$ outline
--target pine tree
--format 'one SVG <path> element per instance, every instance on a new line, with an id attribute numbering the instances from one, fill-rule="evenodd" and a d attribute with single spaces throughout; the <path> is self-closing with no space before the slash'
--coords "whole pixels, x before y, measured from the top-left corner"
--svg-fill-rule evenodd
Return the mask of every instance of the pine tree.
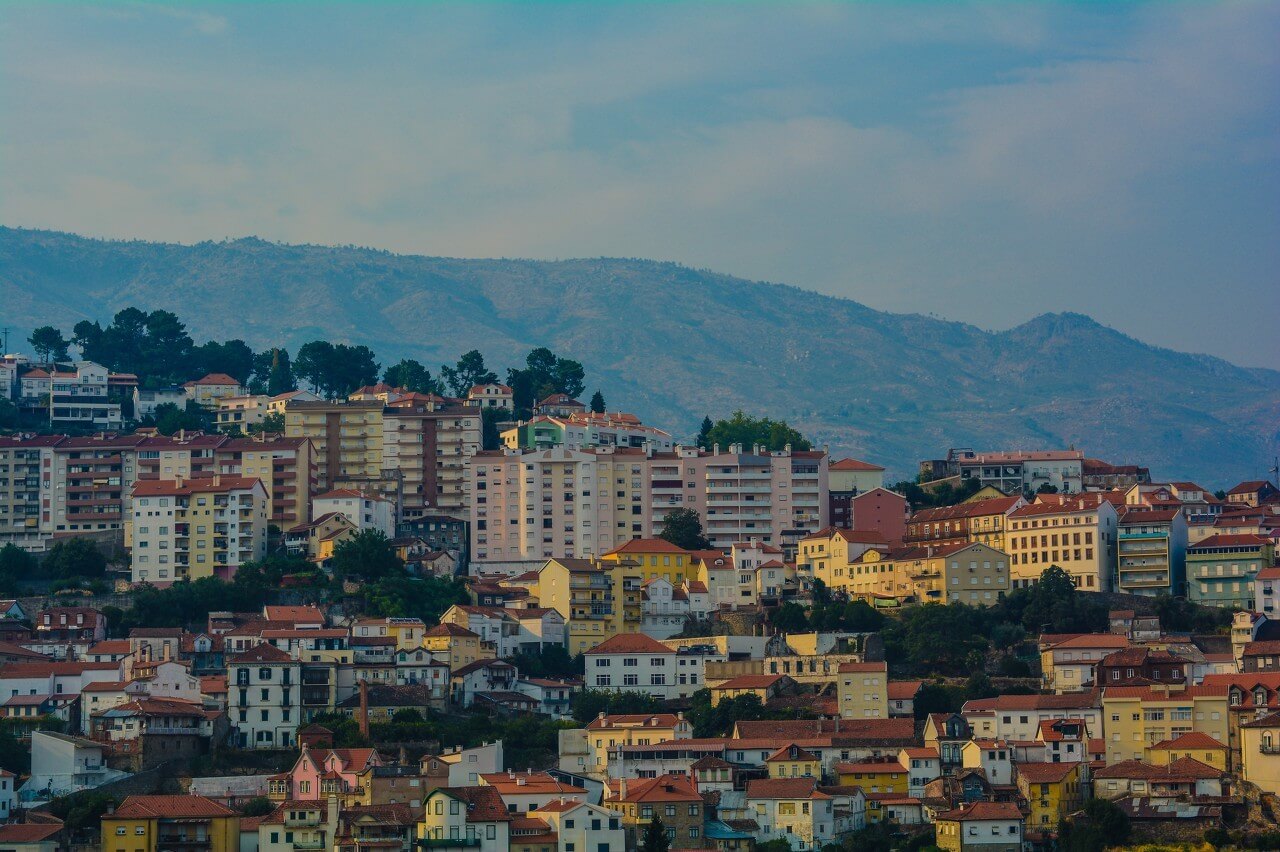
<path id="1" fill-rule="evenodd" d="M 640 852 L 669 852 L 670 846 L 670 841 L 660 819 L 656 815 L 646 828 Z"/>
<path id="2" fill-rule="evenodd" d="M 597 390 L 590 399 L 590 408 L 592 412 L 602 414 L 606 411 L 606 406 L 604 398 L 601 391 Z"/>
<path id="3" fill-rule="evenodd" d="M 709 434 L 714 427 L 714 423 L 709 416 L 704 416 L 696 441 L 696 445 L 703 449 L 710 449 L 709 440 Z"/>

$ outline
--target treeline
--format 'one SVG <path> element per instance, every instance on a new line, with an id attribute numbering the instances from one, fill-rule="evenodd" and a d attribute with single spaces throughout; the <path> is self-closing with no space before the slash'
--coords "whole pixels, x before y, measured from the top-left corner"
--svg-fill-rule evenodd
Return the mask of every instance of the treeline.
<path id="1" fill-rule="evenodd" d="M 68 361 L 71 346 L 77 347 L 83 359 L 98 362 L 114 372 L 137 374 L 143 388 L 171 386 L 212 373 L 226 373 L 253 393 L 274 395 L 294 390 L 303 384 L 326 399 L 344 398 L 359 387 L 383 381 L 416 392 L 463 397 L 472 386 L 503 381 L 513 389 L 516 411 L 528 413 L 539 399 L 560 392 L 576 398 L 585 392 L 585 370 L 580 362 L 558 356 L 544 346 L 530 351 L 523 365 L 506 369 L 504 380 L 486 365 L 483 354 L 474 349 L 452 364 L 441 365 L 436 376 L 419 361 L 405 358 L 383 370 L 370 347 L 316 340 L 301 345 L 292 358 L 286 347 L 273 347 L 257 353 L 244 340 L 208 341 L 197 345 L 180 318 L 172 312 L 131 307 L 118 311 L 107 326 L 87 319 L 74 325 L 69 338 L 56 326 L 37 327 L 28 339 L 39 362 Z M 598 391 L 592 399 L 593 407 L 604 411 L 604 397 Z"/>

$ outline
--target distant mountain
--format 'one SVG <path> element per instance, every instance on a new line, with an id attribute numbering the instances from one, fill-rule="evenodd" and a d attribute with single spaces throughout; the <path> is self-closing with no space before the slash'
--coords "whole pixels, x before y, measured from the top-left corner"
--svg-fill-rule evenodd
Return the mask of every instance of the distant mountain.
<path id="1" fill-rule="evenodd" d="M 911 475 L 919 458 L 936 456 L 952 446 L 1035 449 L 1073 445 L 1115 463 L 1148 463 L 1156 477 L 1196 479 L 1211 489 L 1264 474 L 1280 445 L 1280 373 L 1152 347 L 1078 314 L 1046 314 L 1008 331 L 991 333 L 958 322 L 875 311 L 856 302 L 665 263 L 628 259 L 585 259 L 556 262 L 430 258 L 357 248 L 280 245 L 253 239 L 193 245 L 98 241 L 61 233 L 0 228 L 0 322 L 26 335 L 34 325 L 57 324 L 66 330 L 83 317 L 106 320 L 121 307 L 166 308 L 185 320 L 196 339 L 241 337 L 256 348 L 323 338 L 371 345 L 385 365 L 407 355 L 436 368 L 477 347 L 498 372 L 540 344 L 585 363 L 589 391 L 600 386 L 611 407 L 621 407 L 682 436 L 692 435 L 703 415 L 722 416 L 737 408 L 786 419 L 832 451 L 878 460 L 895 475 Z"/>

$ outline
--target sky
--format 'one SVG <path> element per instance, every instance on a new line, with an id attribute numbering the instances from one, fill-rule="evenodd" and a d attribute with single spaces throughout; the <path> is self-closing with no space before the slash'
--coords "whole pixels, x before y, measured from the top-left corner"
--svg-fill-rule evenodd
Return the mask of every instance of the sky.
<path id="1" fill-rule="evenodd" d="M 620 3 L 429 4 L 355 3 L 5 3 L 0 6 L 0 223 L 108 237 L 190 242 L 241 236 L 460 257 L 646 257 L 845 296 L 883 310 L 921 312 L 1002 330 L 1049 311 L 1079 311 L 1150 343 L 1280 369 L 1280 3 Z"/>

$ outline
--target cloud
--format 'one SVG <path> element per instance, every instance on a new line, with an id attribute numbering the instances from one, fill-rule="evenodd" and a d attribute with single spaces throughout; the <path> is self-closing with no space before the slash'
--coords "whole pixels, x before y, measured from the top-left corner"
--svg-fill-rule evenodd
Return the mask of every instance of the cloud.
<path id="1" fill-rule="evenodd" d="M 113 40 L 56 41 L 45 52 L 12 45 L 0 73 L 19 84 L 0 92 L 5 125 L 0 155 L 25 167 L 0 172 L 0 213 L 8 223 L 67 228 L 94 234 L 188 241 L 249 233 L 291 241 L 370 244 L 395 250 L 467 256 L 645 255 L 824 289 L 891 309 L 930 311 L 990 327 L 1010 325 L 1043 310 L 1082 309 L 1156 342 L 1274 364 L 1280 352 L 1257 349 L 1242 328 L 1265 340 L 1265 322 L 1204 292 L 1205 275 L 1255 304 L 1270 299 L 1277 215 L 1266 199 L 1276 182 L 1276 10 L 1266 5 L 1139 7 L 1117 18 L 1061 6 L 910 6 L 814 4 L 800 7 L 613 6 L 584 15 L 581 7 L 377 7 L 324 6 L 324 15 L 289 6 L 236 15 L 236 27 L 199 7 L 144 7 L 221 39 L 175 46 L 161 32 L 143 37 L 122 23 Z M 1181 316 L 1150 306 L 1182 305 Z"/>

